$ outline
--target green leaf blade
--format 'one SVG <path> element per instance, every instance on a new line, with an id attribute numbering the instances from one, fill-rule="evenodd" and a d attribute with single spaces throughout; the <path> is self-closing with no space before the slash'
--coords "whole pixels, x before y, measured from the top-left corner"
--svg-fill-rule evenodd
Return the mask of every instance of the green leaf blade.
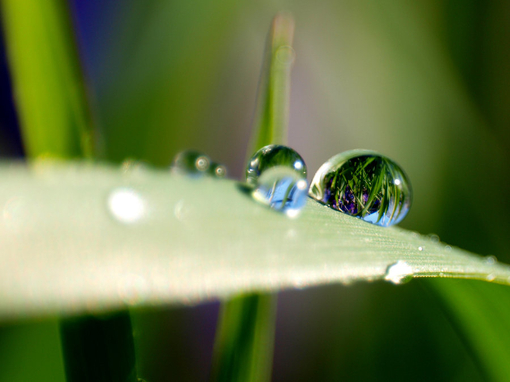
<path id="1" fill-rule="evenodd" d="M 206 179 L 199 180 L 169 175 L 167 171 L 141 170 L 126 174 L 116 167 L 75 164 L 37 165 L 30 171 L 22 166 L 1 165 L 0 172 L 4 184 L 0 192 L 0 203 L 5 206 L 0 235 L 2 242 L 0 277 L 0 319 L 30 316 L 107 312 L 133 305 L 187 304 L 254 292 L 266 292 L 332 283 L 346 283 L 384 279 L 388 266 L 404 260 L 412 269 L 415 277 L 453 277 L 486 280 L 509 285 L 510 270 L 508 266 L 491 262 L 467 252 L 431 241 L 426 237 L 397 228 L 382 228 L 346 215 L 310 200 L 299 218 L 293 220 L 253 202 L 233 181 Z M 116 218 L 108 204 L 112 193 L 119 190 L 133 190 L 143 203 L 144 215 L 138 222 L 125 223 Z"/>

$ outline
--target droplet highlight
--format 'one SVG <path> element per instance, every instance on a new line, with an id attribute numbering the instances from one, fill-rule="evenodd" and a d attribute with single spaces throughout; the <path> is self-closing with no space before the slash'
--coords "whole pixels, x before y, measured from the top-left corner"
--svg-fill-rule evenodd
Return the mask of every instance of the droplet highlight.
<path id="1" fill-rule="evenodd" d="M 291 218 L 297 217 L 307 201 L 307 194 L 308 184 L 306 180 L 298 175 L 295 171 L 286 167 L 278 166 L 266 170 L 258 179 L 257 185 L 252 189 L 252 197 L 259 203 L 266 205 L 275 210 L 281 211 Z"/>
<path id="2" fill-rule="evenodd" d="M 390 159 L 373 151 L 365 150 L 352 150 L 334 156 L 321 166 L 315 175 L 310 186 L 309 195 L 313 198 L 329 207 L 371 223 L 383 226 L 388 226 L 399 223 L 406 215 L 410 209 L 412 198 L 412 192 L 410 182 L 407 176 L 400 166 Z"/>
<path id="3" fill-rule="evenodd" d="M 115 219 L 120 222 L 126 224 L 132 224 L 141 220 L 146 214 L 147 209 L 146 202 L 139 193 L 132 189 L 128 188 L 117 188 L 110 193 L 107 200 L 107 205 L 110 212 Z"/>
<path id="4" fill-rule="evenodd" d="M 246 170 L 246 181 L 250 186 L 255 187 L 261 174 L 270 168 L 279 166 L 284 167 L 296 173 L 298 177 L 306 179 L 307 171 L 305 162 L 299 154 L 294 150 L 286 146 L 280 145 L 269 145 L 262 148 L 255 153 L 249 161 Z"/>
<path id="5" fill-rule="evenodd" d="M 198 151 L 190 150 L 186 150 L 177 154 L 172 163 L 171 169 L 174 172 L 191 176 L 200 176 L 208 173 L 211 163 L 210 158 L 206 155 Z"/>
<path id="6" fill-rule="evenodd" d="M 395 263 L 390 265 L 387 269 L 385 275 L 385 280 L 393 283 L 394 284 L 402 284 L 410 281 L 413 277 L 413 270 L 411 266 L 404 261 L 400 260 Z"/>
<path id="7" fill-rule="evenodd" d="M 227 175 L 227 169 L 224 165 L 214 162 L 213 161 L 210 165 L 208 173 L 212 176 L 216 178 L 225 178 Z"/>

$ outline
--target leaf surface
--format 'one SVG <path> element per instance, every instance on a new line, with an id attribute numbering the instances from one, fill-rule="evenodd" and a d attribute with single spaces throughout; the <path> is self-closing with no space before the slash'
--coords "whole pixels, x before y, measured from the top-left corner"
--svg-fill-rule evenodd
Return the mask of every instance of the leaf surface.
<path id="1" fill-rule="evenodd" d="M 251 292 L 275 291 L 331 283 L 349 283 L 360 280 L 384 280 L 389 265 L 397 263 L 406 265 L 399 270 L 412 271 L 415 277 L 437 276 L 482 279 L 509 284 L 510 267 L 399 228 L 382 228 L 345 215 L 310 200 L 299 218 L 293 220 L 255 203 L 237 182 L 207 178 L 198 179 L 183 177 L 164 171 L 134 166 L 124 171 L 116 167 L 77 163 L 38 163 L 29 169 L 20 164 L 1 164 L 0 169 L 3 185 L 0 191 L 0 203 L 4 206 L 0 231 L 2 247 L 0 254 L 0 318 L 107 311 L 137 304 L 158 305 L 175 303 L 186 304 Z"/>

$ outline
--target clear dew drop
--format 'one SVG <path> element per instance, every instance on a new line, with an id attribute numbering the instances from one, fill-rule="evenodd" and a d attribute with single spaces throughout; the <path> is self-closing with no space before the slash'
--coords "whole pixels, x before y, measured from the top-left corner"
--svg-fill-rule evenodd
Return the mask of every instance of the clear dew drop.
<path id="1" fill-rule="evenodd" d="M 438 235 L 436 234 L 429 234 L 428 236 L 430 240 L 430 241 L 435 242 L 436 242 L 436 243 L 440 241 L 440 239 Z"/>
<path id="2" fill-rule="evenodd" d="M 418 252 L 419 250 L 420 252 L 424 250 L 424 247 L 423 246 L 419 246 L 418 248 Z"/>
<path id="3" fill-rule="evenodd" d="M 496 256 L 492 255 L 489 255 L 484 258 L 485 263 L 489 265 L 494 265 L 496 264 L 498 260 L 497 260 Z"/>
<path id="4" fill-rule="evenodd" d="M 209 168 L 208 174 L 216 178 L 225 178 L 227 174 L 227 169 L 225 165 L 219 164 L 215 162 L 212 162 Z"/>
<path id="5" fill-rule="evenodd" d="M 413 270 L 411 266 L 404 261 L 400 260 L 393 264 L 392 264 L 387 268 L 384 279 L 395 284 L 402 284 L 410 281 L 413 277 Z"/>
<path id="6" fill-rule="evenodd" d="M 138 222 L 146 215 L 147 209 L 146 201 L 144 199 L 139 193 L 132 189 L 122 187 L 114 190 L 109 194 L 107 201 L 108 210 L 115 219 L 120 222 L 126 224 L 132 224 Z"/>
<path id="7" fill-rule="evenodd" d="M 444 249 L 446 249 L 444 250 L 448 252 L 452 251 L 452 247 L 449 245 L 445 245 Z"/>
<path id="8" fill-rule="evenodd" d="M 251 193 L 253 198 L 260 203 L 268 206 L 273 209 L 280 211 L 292 218 L 297 217 L 307 200 L 307 194 L 308 184 L 306 179 L 302 178 L 293 170 L 283 166 L 277 167 L 273 167 L 265 171 L 258 179 L 257 184 Z"/>
<path id="9" fill-rule="evenodd" d="M 494 281 L 496 279 L 496 275 L 492 274 L 488 274 L 486 277 L 486 280 L 490 282 Z"/>
<path id="10" fill-rule="evenodd" d="M 371 223 L 383 226 L 388 226 L 399 223 L 407 214 L 411 206 L 412 194 L 410 182 L 407 176 L 400 166 L 390 159 L 375 152 L 366 150 L 352 150 L 334 156 L 321 166 L 315 175 L 310 186 L 309 195 L 313 198 L 329 207 Z"/>
<path id="11" fill-rule="evenodd" d="M 267 170 L 274 167 L 284 167 L 296 173 L 299 178 L 306 179 L 307 171 L 305 162 L 299 154 L 294 150 L 288 147 L 280 145 L 269 145 L 262 148 L 255 153 L 249 161 L 246 170 L 246 181 L 250 187 L 254 187 L 257 185 L 259 177 Z"/>
<path id="12" fill-rule="evenodd" d="M 200 176 L 208 173 L 211 163 L 210 158 L 206 155 L 200 152 L 192 150 L 186 150 L 177 154 L 172 163 L 171 169 L 174 172 L 191 176 Z"/>

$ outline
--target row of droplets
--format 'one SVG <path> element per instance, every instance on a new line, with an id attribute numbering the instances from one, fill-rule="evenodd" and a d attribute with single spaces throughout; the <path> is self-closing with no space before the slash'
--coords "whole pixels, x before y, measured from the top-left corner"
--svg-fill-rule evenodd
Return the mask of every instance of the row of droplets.
<path id="1" fill-rule="evenodd" d="M 296 217 L 305 205 L 308 196 L 331 208 L 374 224 L 385 226 L 396 224 L 402 220 L 409 210 L 412 198 L 411 186 L 408 177 L 398 164 L 383 155 L 367 150 L 352 150 L 334 156 L 321 166 L 308 187 L 306 165 L 303 159 L 294 149 L 281 145 L 268 145 L 257 151 L 248 162 L 246 170 L 246 183 L 254 200 L 284 213 L 290 217 Z M 227 172 L 226 167 L 211 161 L 206 155 L 196 151 L 183 151 L 175 157 L 172 167 L 173 171 L 194 175 L 207 174 L 216 177 L 225 177 Z"/>

